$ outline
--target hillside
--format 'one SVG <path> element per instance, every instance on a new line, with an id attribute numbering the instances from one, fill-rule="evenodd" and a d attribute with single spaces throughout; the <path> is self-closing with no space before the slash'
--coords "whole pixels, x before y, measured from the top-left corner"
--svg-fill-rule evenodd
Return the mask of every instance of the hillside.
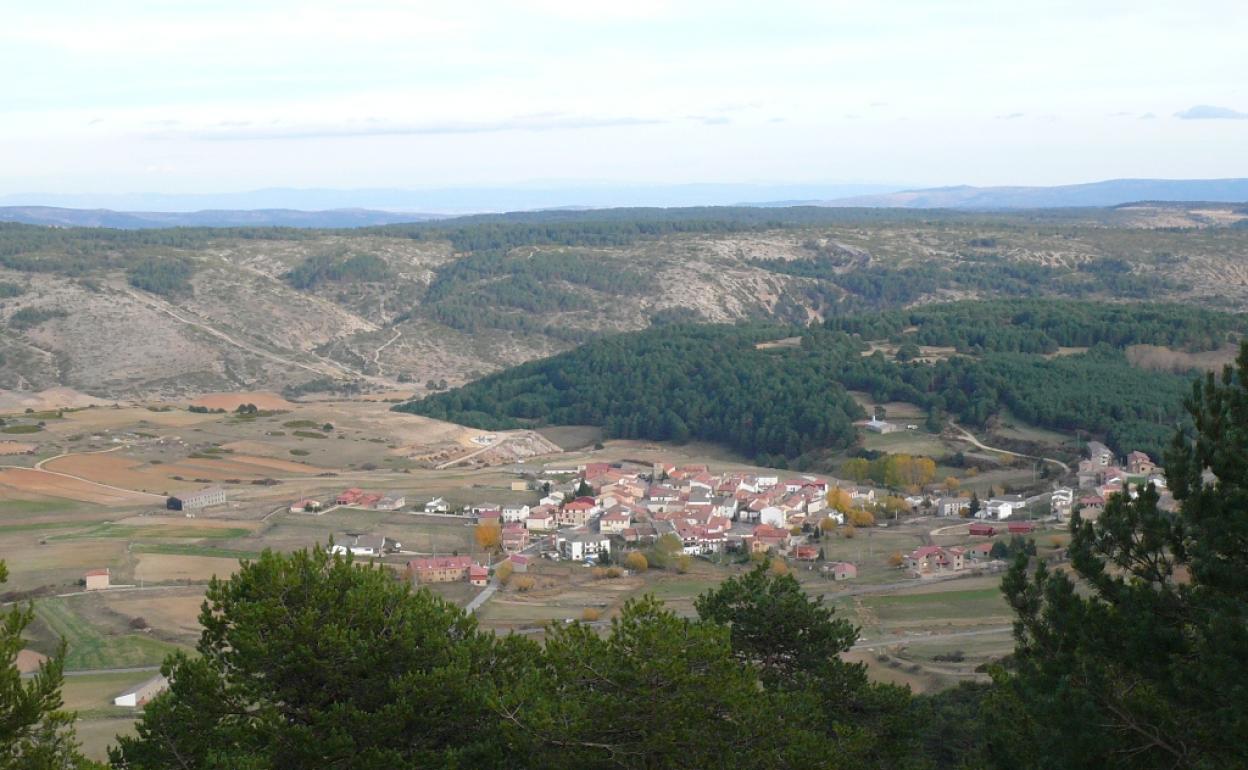
<path id="1" fill-rule="evenodd" d="M 118 230 L 0 226 L 0 388 L 35 390 L 64 385 L 100 398 L 171 396 L 231 389 L 283 390 L 292 396 L 324 389 L 425 392 L 427 383 L 454 385 L 612 333 L 676 322 L 772 322 L 804 324 L 839 315 L 977 297 L 1064 297 L 1088 300 L 1167 300 L 1235 310 L 1248 306 L 1248 230 L 1234 207 L 1154 205 L 1068 212 L 967 213 L 814 208 L 642 209 L 502 215 L 348 230 L 277 228 Z"/>
<path id="2" fill-rule="evenodd" d="M 911 311 L 838 317 L 804 331 L 778 326 L 679 326 L 603 339 L 546 360 L 531 362 L 452 391 L 402 405 L 395 409 L 486 429 L 588 424 L 603 427 L 609 437 L 685 441 L 697 439 L 720 443 L 768 465 L 810 467 L 829 451 L 851 446 L 859 434 L 852 422 L 868 417 L 846 390 L 863 391 L 876 405 L 903 401 L 927 413 L 926 429 L 939 433 L 949 417 L 970 426 L 985 426 L 1005 410 L 1037 427 L 1097 434 L 1122 453 L 1135 448 L 1159 455 L 1182 416 L 1182 400 L 1189 390 L 1190 373 L 1157 372 L 1134 364 L 1130 352 L 1139 344 L 1191 351 L 1219 350 L 1248 331 L 1248 316 L 1219 314 L 1176 306 L 1095 305 L 1050 299 L 952 303 Z"/>

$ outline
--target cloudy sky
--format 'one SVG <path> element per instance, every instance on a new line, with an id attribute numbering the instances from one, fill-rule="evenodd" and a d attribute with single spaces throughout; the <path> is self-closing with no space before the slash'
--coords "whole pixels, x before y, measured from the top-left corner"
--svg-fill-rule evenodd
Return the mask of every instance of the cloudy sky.
<path id="1" fill-rule="evenodd" d="M 587 182 L 630 184 L 730 182 L 953 184 L 1056 184 L 1120 177 L 1248 177 L 1248 4 L 1240 0 L 1149 1 L 795 0 L 687 2 L 659 0 L 396 1 L 44 0 L 8 3 L 0 41 L 0 192 L 220 192 L 272 187 L 368 188 Z"/>

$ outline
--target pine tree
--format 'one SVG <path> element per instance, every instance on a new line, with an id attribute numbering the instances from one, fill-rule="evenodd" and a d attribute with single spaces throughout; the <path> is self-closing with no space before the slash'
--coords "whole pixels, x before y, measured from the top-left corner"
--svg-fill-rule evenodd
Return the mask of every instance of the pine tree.
<path id="1" fill-rule="evenodd" d="M 1177 434 L 1166 457 L 1167 481 L 1180 510 L 1163 510 L 1157 490 L 1150 483 L 1134 500 L 1120 494 L 1111 497 L 1097 522 L 1072 521 L 1071 562 L 1083 585 L 1040 565 L 1028 576 L 1026 558 L 1019 555 L 1002 586 L 1016 614 L 1016 670 L 995 674 L 1000 686 L 987 713 L 1001 715 L 993 746 L 999 762 L 1021 767 L 1104 768 L 1241 767 L 1248 738 L 1248 344 L 1242 345 L 1236 368 L 1196 384 L 1186 405 L 1194 425 L 1192 435 Z"/>
<path id="2" fill-rule="evenodd" d="M 22 633 L 34 619 L 33 606 L 14 606 L 0 615 L 0 770 L 67 770 L 99 767 L 81 756 L 73 728 L 74 714 L 62 710 L 63 703 L 61 694 L 65 646 L 63 642 L 57 654 L 43 663 L 33 677 L 24 681 L 17 667 L 17 656 L 25 645 Z M 0 561 L 0 583 L 6 582 L 8 574 L 5 563 Z"/>

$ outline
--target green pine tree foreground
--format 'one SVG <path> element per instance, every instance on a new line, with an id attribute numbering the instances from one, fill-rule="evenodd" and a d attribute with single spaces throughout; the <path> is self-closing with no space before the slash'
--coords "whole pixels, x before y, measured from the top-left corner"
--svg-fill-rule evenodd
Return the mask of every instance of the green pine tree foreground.
<path id="1" fill-rule="evenodd" d="M 1194 423 L 1191 435 L 1177 435 L 1166 457 L 1167 482 L 1179 506 L 1178 514 L 1160 510 L 1155 488 L 1140 489 L 1137 499 L 1114 495 L 1097 522 L 1073 521 L 1070 557 L 1079 579 L 1038 566 L 1030 575 L 1024 560 L 1017 561 L 1002 586 L 1016 614 L 1017 646 L 1012 670 L 999 672 L 986 714 L 992 715 L 991 752 L 1000 766 L 1047 768 L 1224 768 L 1248 766 L 1248 344 L 1244 344 L 1235 367 L 1197 383 L 1186 405 Z"/>
<path id="2" fill-rule="evenodd" d="M 45 661 L 33 676 L 24 680 L 17 667 L 17 656 L 25 645 L 22 635 L 33 619 L 33 607 L 14 606 L 0 614 L 0 770 L 86 770 L 97 766 L 81 757 L 72 727 L 74 715 L 62 710 L 61 693 L 64 645 L 57 655 Z M 6 582 L 8 573 L 5 563 L 0 561 L 0 584 Z"/>

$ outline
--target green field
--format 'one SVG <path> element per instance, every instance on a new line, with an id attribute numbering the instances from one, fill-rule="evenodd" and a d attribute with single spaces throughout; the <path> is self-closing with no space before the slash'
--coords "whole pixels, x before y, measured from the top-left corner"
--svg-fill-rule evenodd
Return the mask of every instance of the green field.
<path id="1" fill-rule="evenodd" d="M 79 614 L 67 599 L 44 599 L 36 603 L 36 614 L 43 628 L 54 638 L 64 639 L 67 645 L 65 663 L 66 671 L 122 668 L 159 665 L 167 655 L 181 648 L 139 633 L 108 633 Z"/>
<path id="2" fill-rule="evenodd" d="M 68 535 L 57 536 L 52 539 L 121 539 L 132 540 L 145 538 L 152 539 L 232 539 L 251 535 L 251 529 L 233 527 L 229 528 L 207 527 L 199 527 L 192 525 L 153 525 L 147 526 L 125 525 L 107 522 L 84 531 Z"/>
<path id="3" fill-rule="evenodd" d="M 873 611 L 883 625 L 911 625 L 925 621 L 973 620 L 988 617 L 1007 616 L 1010 612 L 999 589 L 993 588 L 925 593 L 914 593 L 863 597 L 863 603 Z"/>
<path id="4" fill-rule="evenodd" d="M 137 543 L 131 548 L 132 552 L 174 555 L 217 557 L 239 559 L 257 559 L 260 555 L 260 551 L 218 548 L 210 546 L 187 544 Z"/>

